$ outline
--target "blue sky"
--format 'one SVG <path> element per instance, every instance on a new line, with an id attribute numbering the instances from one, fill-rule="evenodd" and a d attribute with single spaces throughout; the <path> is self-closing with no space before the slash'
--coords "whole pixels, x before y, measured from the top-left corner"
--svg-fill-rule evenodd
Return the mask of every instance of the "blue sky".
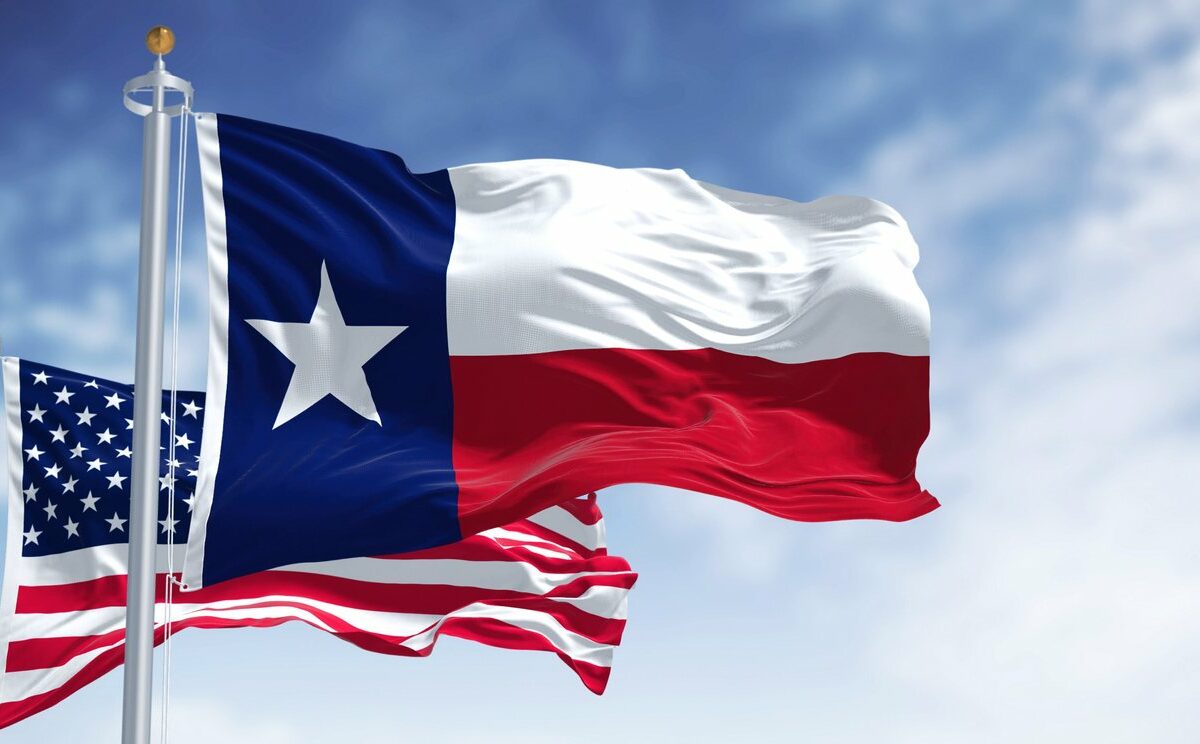
<path id="1" fill-rule="evenodd" d="M 791 524 L 712 498 L 634 485 L 604 493 L 611 546 L 641 573 L 609 693 L 595 699 L 550 655 L 503 652 L 448 639 L 425 661 L 374 656 L 305 628 L 185 632 L 175 643 L 174 742 L 415 741 L 815 741 L 829 742 L 1190 741 L 1200 726 L 1200 384 L 1200 213 L 1193 204 L 1200 179 L 1200 17 L 1186 0 L 960 3 L 923 0 L 900 2 L 346 2 L 334 3 L 8 3 L 0 11 L 0 326 L 5 353 L 121 379 L 131 378 L 141 125 L 120 106 L 120 85 L 150 66 L 140 38 L 154 22 L 173 25 L 180 40 L 169 67 L 195 83 L 198 107 L 308 128 L 400 153 L 415 170 L 520 157 L 564 157 L 610 164 L 681 167 L 701 180 L 804 200 L 831 193 L 864 193 L 901 209 L 923 247 L 918 276 L 933 306 L 933 431 L 918 472 L 945 508 L 912 524 Z M 5 741 L 117 740 L 120 676 L 114 674 L 5 734 Z M 197 181 L 191 183 L 185 265 L 183 382 L 203 384 L 204 278 Z"/>

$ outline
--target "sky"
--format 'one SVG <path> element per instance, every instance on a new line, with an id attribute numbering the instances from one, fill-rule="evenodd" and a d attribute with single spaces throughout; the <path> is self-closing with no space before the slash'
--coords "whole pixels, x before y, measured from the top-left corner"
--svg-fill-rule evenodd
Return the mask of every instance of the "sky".
<path id="1" fill-rule="evenodd" d="M 394 151 L 418 171 L 480 161 L 554 156 L 622 166 L 682 167 L 699 180 L 802 200 L 840 192 L 877 197 L 903 212 L 923 250 L 917 276 L 932 305 L 932 428 L 917 474 L 944 507 L 912 523 L 793 524 L 711 497 L 634 484 L 602 492 L 610 546 L 641 574 L 607 694 L 591 696 L 552 655 L 501 651 L 446 638 L 427 660 L 372 655 L 306 627 L 184 632 L 173 645 L 172 742 L 299 742 L 813 741 L 830 742 L 1191 742 L 1200 728 L 1200 217 L 1200 15 L 1188 0 L 963 3 L 942 0 L 725 2 L 343 2 L 5 3 L 0 12 L 0 328 L 4 353 L 126 381 L 132 378 L 141 126 L 120 104 L 120 85 L 150 67 L 141 37 L 152 24 L 168 23 L 179 37 L 168 67 L 195 84 L 197 108 L 263 119 Z M 3 734 L 4 742 L 117 741 L 121 678 L 117 672 Z M 187 203 L 180 380 L 186 388 L 204 384 L 205 286 L 198 182 L 194 170 Z"/>

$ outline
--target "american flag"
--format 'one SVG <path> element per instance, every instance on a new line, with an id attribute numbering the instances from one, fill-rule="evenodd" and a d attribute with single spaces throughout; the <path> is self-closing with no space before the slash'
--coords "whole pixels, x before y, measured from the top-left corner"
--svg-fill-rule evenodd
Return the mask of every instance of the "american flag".
<path id="1" fill-rule="evenodd" d="M 193 592 L 175 594 L 171 613 L 173 628 L 271 626 L 297 619 L 370 651 L 424 657 L 443 633 L 503 648 L 554 651 L 599 695 L 607 684 L 613 652 L 623 633 L 628 592 L 637 578 L 625 560 L 606 554 L 602 516 L 593 497 L 569 501 L 530 517 L 444 547 L 407 554 L 294 565 L 225 582 Z M 7 542 L 0 617 L 0 729 L 51 706 L 121 664 L 123 658 L 133 399 L 131 387 L 13 358 L 2 359 L 10 469 Z M 179 569 L 190 520 L 205 401 L 203 394 L 183 392 L 176 395 L 175 482 L 169 480 L 168 426 L 171 400 L 164 394 L 162 466 L 160 484 L 156 641 L 162 641 L 168 534 L 173 531 Z M 174 522 L 167 516 L 167 503 L 176 499 Z"/>

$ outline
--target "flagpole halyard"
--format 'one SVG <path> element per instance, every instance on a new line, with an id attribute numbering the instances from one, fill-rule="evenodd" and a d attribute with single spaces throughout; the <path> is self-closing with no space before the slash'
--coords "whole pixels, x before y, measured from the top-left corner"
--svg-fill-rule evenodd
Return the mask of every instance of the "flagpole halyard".
<path id="1" fill-rule="evenodd" d="M 151 72 L 128 81 L 123 89 L 126 108 L 144 118 L 141 223 L 139 265 L 131 503 L 129 519 L 129 561 L 122 728 L 122 744 L 146 744 L 150 743 L 154 630 L 156 521 L 158 499 L 164 308 L 171 140 L 170 120 L 190 108 L 192 85 L 166 71 L 163 56 L 174 48 L 174 34 L 167 27 L 157 26 L 146 35 L 146 46 L 157 57 Z M 167 93 L 182 94 L 182 103 L 168 106 Z M 137 100 L 137 94 L 149 93 L 149 103 Z"/>

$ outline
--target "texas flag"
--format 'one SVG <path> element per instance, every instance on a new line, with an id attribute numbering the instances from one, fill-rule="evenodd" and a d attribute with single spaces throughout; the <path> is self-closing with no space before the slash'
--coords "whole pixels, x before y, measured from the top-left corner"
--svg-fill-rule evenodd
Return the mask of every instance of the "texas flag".
<path id="1" fill-rule="evenodd" d="M 917 453 L 928 432 L 928 306 L 912 275 L 919 251 L 903 219 L 888 206 L 865 198 L 835 196 L 804 203 L 715 187 L 678 170 L 622 169 L 556 159 L 491 163 L 414 175 L 398 156 L 323 136 L 235 117 L 198 116 L 210 273 L 209 404 L 184 581 L 192 588 L 286 564 L 404 552 L 449 543 L 597 489 L 629 482 L 660 484 L 730 498 L 792 520 L 912 519 L 938 506 L 914 478 Z"/>

